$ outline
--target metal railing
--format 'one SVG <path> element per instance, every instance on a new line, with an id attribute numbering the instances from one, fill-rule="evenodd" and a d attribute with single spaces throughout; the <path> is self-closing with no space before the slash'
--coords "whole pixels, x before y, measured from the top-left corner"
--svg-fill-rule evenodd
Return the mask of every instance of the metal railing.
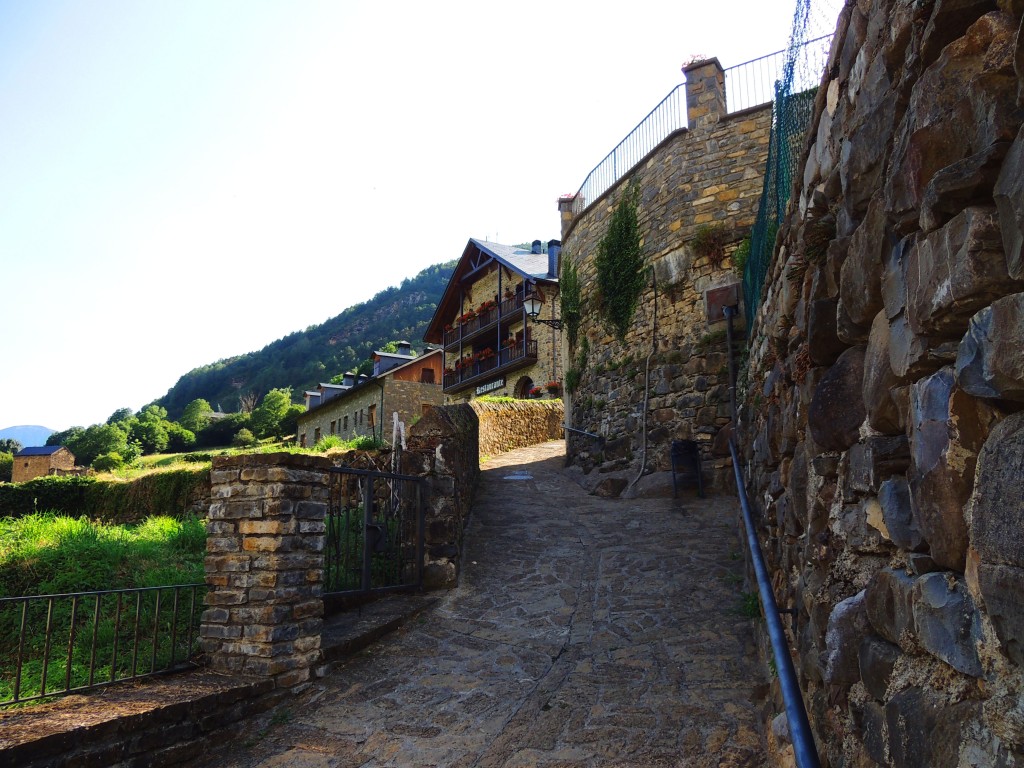
<path id="1" fill-rule="evenodd" d="M 424 478 L 377 471 L 335 467 L 330 470 L 330 498 L 326 526 L 324 557 L 324 595 L 358 595 L 419 588 L 422 584 L 424 559 Z"/>
<path id="2" fill-rule="evenodd" d="M 772 648 L 774 660 L 784 701 L 797 768 L 819 768 L 820 764 L 798 681 L 789 651 L 789 647 L 761 548 L 754 525 L 752 512 L 747 496 L 734 441 L 730 438 L 729 445 L 745 529 L 748 548 L 755 573 L 761 605 Z"/>
<path id="3" fill-rule="evenodd" d="M 754 107 L 771 103 L 775 95 L 775 85 L 779 78 L 785 62 L 786 50 L 781 50 L 723 70 L 725 78 L 726 111 L 730 114 Z"/>
<path id="4" fill-rule="evenodd" d="M 572 214 L 579 215 L 632 169 L 663 141 L 674 132 L 687 127 L 687 117 L 685 83 L 674 88 L 588 175 L 572 200 Z M 726 108 L 728 114 L 773 102 L 776 83 L 781 79 L 788 51 L 782 50 L 724 69 Z M 806 45 L 820 43 L 819 39 L 810 41 Z"/>
<path id="5" fill-rule="evenodd" d="M 457 370 L 446 372 L 443 377 L 443 390 L 448 390 L 497 371 L 514 363 L 526 360 L 536 360 L 538 355 L 537 341 L 524 342 L 520 341 L 500 348 L 494 356 L 486 359 L 466 363 Z"/>
<path id="6" fill-rule="evenodd" d="M 199 618 L 206 584 L 179 585 L 34 596 L 0 598 L 0 706 L 62 694 L 83 691 L 119 682 L 195 666 L 193 659 L 198 649 Z"/>

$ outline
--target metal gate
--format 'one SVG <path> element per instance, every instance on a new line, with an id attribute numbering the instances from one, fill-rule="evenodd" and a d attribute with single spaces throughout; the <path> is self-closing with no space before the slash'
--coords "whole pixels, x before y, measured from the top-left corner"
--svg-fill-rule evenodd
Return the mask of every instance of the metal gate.
<path id="1" fill-rule="evenodd" d="M 336 467 L 331 469 L 329 510 L 327 515 L 324 557 L 324 596 L 356 596 L 388 591 L 418 589 L 422 584 L 424 539 L 423 478 L 376 471 Z"/>

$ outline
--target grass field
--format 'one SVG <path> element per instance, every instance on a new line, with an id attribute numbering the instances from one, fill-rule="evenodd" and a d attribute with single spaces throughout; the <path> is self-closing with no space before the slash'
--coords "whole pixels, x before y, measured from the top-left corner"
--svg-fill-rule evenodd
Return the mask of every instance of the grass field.
<path id="1" fill-rule="evenodd" d="M 0 702 L 12 699 L 23 620 L 26 626 L 22 656 L 21 698 L 39 693 L 45 669 L 47 691 L 110 679 L 132 676 L 167 666 L 171 659 L 179 662 L 192 656 L 194 628 L 202 608 L 202 590 L 176 593 L 168 588 L 139 593 L 109 594 L 77 600 L 70 598 L 31 601 L 25 610 L 23 601 L 0 599 Z M 197 519 L 151 518 L 138 525 L 106 525 L 42 512 L 17 519 L 0 519 L 0 598 L 196 583 L 204 581 L 205 525 Z M 49 644 L 46 639 L 46 626 L 51 627 Z"/>

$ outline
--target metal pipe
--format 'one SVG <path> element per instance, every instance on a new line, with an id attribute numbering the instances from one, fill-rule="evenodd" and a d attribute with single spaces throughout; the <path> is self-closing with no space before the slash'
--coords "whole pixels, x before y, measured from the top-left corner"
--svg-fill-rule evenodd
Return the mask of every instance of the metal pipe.
<path id="1" fill-rule="evenodd" d="M 821 768 L 812 732 L 810 727 L 781 619 L 753 522 L 753 517 L 747 497 L 734 441 L 730 438 L 729 445 L 749 550 L 756 577 L 761 604 L 772 648 L 790 730 L 797 768 Z"/>
<path id="2" fill-rule="evenodd" d="M 729 385 L 730 418 L 735 429 L 737 415 L 736 402 L 736 380 L 735 363 L 733 355 L 733 336 L 732 319 L 736 311 L 736 307 L 732 306 L 725 306 L 723 310 L 727 323 L 726 329 L 727 341 L 727 354 Z"/>

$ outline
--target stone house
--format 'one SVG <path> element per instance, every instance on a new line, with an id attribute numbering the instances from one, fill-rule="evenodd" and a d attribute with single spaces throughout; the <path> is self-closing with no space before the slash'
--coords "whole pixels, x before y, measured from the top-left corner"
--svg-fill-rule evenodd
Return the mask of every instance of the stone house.
<path id="1" fill-rule="evenodd" d="M 70 474 L 75 471 L 75 457 L 71 451 L 62 446 L 25 447 L 15 455 L 12 470 L 12 482 L 19 483 L 43 476 Z"/>
<path id="2" fill-rule="evenodd" d="M 455 269 L 424 336 L 426 341 L 443 345 L 445 364 L 442 387 L 447 403 L 466 401 L 480 395 L 510 396 L 523 399 L 532 397 L 559 398 L 562 380 L 561 335 L 558 317 L 560 240 L 550 240 L 545 251 L 540 240 L 533 241 L 529 249 L 470 239 Z"/>
<path id="3" fill-rule="evenodd" d="M 440 385 L 442 370 L 442 350 L 429 349 L 419 356 L 413 354 L 409 342 L 402 341 L 395 353 L 374 351 L 374 374 L 370 376 L 346 372 L 341 384 L 321 383 L 316 390 L 305 392 L 307 411 L 298 418 L 298 439 L 301 446 L 313 446 L 323 437 L 334 435 L 346 440 L 361 436 L 371 436 L 381 440 L 389 440 L 393 413 L 398 413 L 399 420 L 408 425 L 432 407 L 444 403 Z"/>

